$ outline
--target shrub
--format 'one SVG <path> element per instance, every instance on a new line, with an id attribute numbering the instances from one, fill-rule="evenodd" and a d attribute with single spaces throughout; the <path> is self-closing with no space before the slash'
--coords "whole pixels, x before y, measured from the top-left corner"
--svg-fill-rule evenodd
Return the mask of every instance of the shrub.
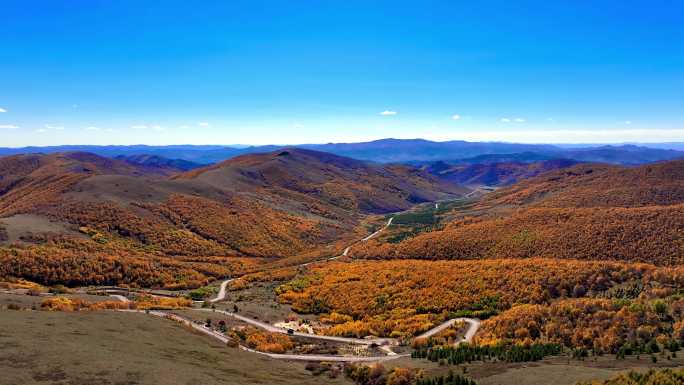
<path id="1" fill-rule="evenodd" d="M 251 328 L 246 330 L 247 337 L 245 341 L 248 346 L 253 349 L 264 352 L 281 354 L 294 347 L 292 340 L 286 335 L 278 333 L 264 332 Z"/>

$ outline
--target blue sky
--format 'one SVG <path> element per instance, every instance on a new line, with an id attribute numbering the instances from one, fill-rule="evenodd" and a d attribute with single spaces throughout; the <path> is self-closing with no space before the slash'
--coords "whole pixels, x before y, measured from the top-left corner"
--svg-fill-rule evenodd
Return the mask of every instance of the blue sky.
<path id="1" fill-rule="evenodd" d="M 0 7 L 0 146 L 71 144 L 232 144 L 350 142 L 388 137 L 533 142 L 567 142 L 684 141 L 684 4 L 679 1 L 310 1 L 103 1 L 3 0 Z"/>

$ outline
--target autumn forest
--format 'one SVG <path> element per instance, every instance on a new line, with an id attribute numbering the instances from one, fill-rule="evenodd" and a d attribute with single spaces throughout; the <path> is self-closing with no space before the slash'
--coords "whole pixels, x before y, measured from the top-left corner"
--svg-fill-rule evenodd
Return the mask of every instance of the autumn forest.
<path id="1" fill-rule="evenodd" d="M 576 357 L 611 355 L 621 357 L 680 349 L 684 338 L 684 160 L 631 167 L 570 163 L 505 187 L 486 189 L 461 186 L 410 166 L 372 164 L 309 150 L 289 149 L 271 153 L 246 155 L 192 171 L 138 165 L 85 153 L 0 157 L 0 277 L 10 281 L 23 280 L 48 287 L 116 286 L 131 289 L 163 289 L 173 298 L 173 309 L 194 306 L 188 298 L 203 301 L 216 294 L 216 282 L 235 277 L 226 288 L 237 296 L 266 287 L 275 302 L 270 307 L 286 306 L 292 319 L 306 318 L 315 334 L 349 338 L 389 338 L 413 349 L 412 358 L 459 364 L 493 357 L 508 362 L 539 360 L 569 351 Z M 286 336 L 249 327 L 227 333 L 252 350 L 282 354 L 299 346 Z M 150 297 L 131 306 L 113 302 L 92 303 L 55 297 L 42 302 L 43 311 L 82 311 L 159 308 L 164 300 Z M 460 346 L 454 340 L 468 328 L 461 323 L 431 338 L 415 338 L 448 320 L 465 317 L 482 321 L 472 341 Z M 364 368 L 348 368 L 350 377 L 365 378 Z M 409 370 L 410 381 L 431 381 Z M 399 368 L 382 376 L 399 375 Z"/>

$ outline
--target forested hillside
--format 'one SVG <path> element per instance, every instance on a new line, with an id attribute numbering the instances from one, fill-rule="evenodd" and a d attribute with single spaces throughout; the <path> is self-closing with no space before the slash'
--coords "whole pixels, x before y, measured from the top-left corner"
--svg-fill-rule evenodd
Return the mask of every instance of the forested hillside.
<path id="1" fill-rule="evenodd" d="M 453 221 L 430 232 L 424 232 L 396 244 L 373 240 L 354 249 L 354 256 L 365 258 L 402 258 L 457 259 L 546 257 L 570 259 L 638 261 L 664 265 L 676 265 L 684 262 L 684 161 L 673 161 L 631 168 L 597 165 L 580 165 L 564 170 L 553 171 L 486 195 L 475 206 L 476 210 L 460 215 Z"/>
<path id="2" fill-rule="evenodd" d="M 677 160 L 634 167 L 624 167 L 590 164 L 582 164 L 569 168 L 550 172 L 498 191 L 488 196 L 482 204 L 489 205 L 502 205 L 558 207 L 631 207 L 684 204 L 684 160 Z"/>
<path id="3" fill-rule="evenodd" d="M 274 153 L 244 156 L 211 167 L 175 175 L 167 164 L 114 160 L 86 153 L 16 156 L 0 159 L 0 225 L 3 229 L 0 253 L 3 259 L 3 273 L 47 283 L 126 283 L 160 286 L 196 286 L 206 283 L 210 277 L 232 275 L 225 267 L 237 265 L 224 258 L 281 258 L 320 249 L 330 254 L 340 251 L 325 247 L 349 236 L 365 214 L 390 212 L 407 208 L 415 203 L 458 196 L 468 190 L 439 180 L 419 170 L 404 166 L 377 166 L 350 159 L 317 152 L 293 149 Z M 222 266 L 203 262 L 214 257 Z"/>
<path id="4" fill-rule="evenodd" d="M 665 311 L 680 314 L 683 305 L 676 295 L 678 287 L 684 287 L 684 271 L 681 267 L 663 268 L 648 264 L 527 258 L 477 261 L 358 261 L 351 263 L 332 263 L 313 267 L 308 273 L 281 286 L 278 290 L 282 301 L 292 304 L 294 310 L 305 313 L 323 313 L 322 319 L 330 323 L 329 334 L 354 336 L 395 334 L 412 336 L 426 330 L 447 318 L 465 314 L 485 319 L 494 316 L 483 324 L 483 332 L 477 335 L 482 343 L 495 343 L 499 340 L 516 339 L 521 342 L 527 337 L 535 339 L 542 335 L 563 341 L 586 327 L 580 321 L 564 324 L 553 316 L 544 317 L 535 313 L 554 312 L 561 318 L 564 309 L 591 305 L 592 311 L 584 310 L 572 315 L 584 320 L 603 310 L 617 311 L 633 302 L 645 304 L 642 313 L 651 311 L 649 303 L 658 298 L 664 299 Z M 612 325 L 621 325 L 621 314 L 604 313 L 605 317 L 592 333 L 599 333 Z M 667 326 L 682 318 L 678 316 L 663 323 L 661 333 L 669 333 Z M 614 342 L 605 346 L 609 352 L 616 346 Z M 554 327 L 563 329 L 563 333 L 554 334 Z M 623 342 L 629 335 L 620 335 Z M 627 329 L 620 329 L 619 333 L 627 333 Z M 659 334 L 652 330 L 652 338 Z M 618 305 L 617 299 L 625 300 Z M 521 304 L 530 304 L 523 309 Z"/>

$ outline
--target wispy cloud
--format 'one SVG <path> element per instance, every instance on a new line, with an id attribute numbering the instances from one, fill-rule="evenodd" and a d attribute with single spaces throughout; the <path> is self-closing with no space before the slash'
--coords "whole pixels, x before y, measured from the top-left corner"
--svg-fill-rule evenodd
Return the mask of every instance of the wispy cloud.
<path id="1" fill-rule="evenodd" d="M 395 111 L 390 110 L 387 110 L 380 112 L 379 115 L 384 116 L 393 116 L 399 114 Z"/>
<path id="2" fill-rule="evenodd" d="M 299 123 L 295 123 L 293 126 L 295 127 L 293 128 L 302 128 L 304 127 L 303 124 Z"/>
<path id="3" fill-rule="evenodd" d="M 47 129 L 41 128 L 42 129 L 37 129 L 36 132 L 39 133 L 43 133 L 47 132 Z"/>
<path id="4" fill-rule="evenodd" d="M 89 126 L 84 129 L 91 131 L 96 131 L 100 130 L 100 128 L 95 126 Z"/>
<path id="5" fill-rule="evenodd" d="M 0 113 L 5 113 L 8 111 L 6 109 L 2 108 L 0 108 Z"/>
<path id="6" fill-rule="evenodd" d="M 459 120 L 463 117 L 462 116 L 458 114 L 453 114 L 451 118 L 454 120 Z"/>
<path id="7" fill-rule="evenodd" d="M 161 126 L 159 125 L 155 125 L 151 127 L 153 130 L 158 131 L 162 131 L 165 129 Z"/>
<path id="8" fill-rule="evenodd" d="M 522 118 L 501 118 L 500 121 L 502 123 L 525 123 L 526 121 L 526 119 Z"/>
<path id="9" fill-rule="evenodd" d="M 2 124 L 4 125 L 0 125 L 0 129 L 15 129 L 19 128 L 18 126 L 11 124 Z"/>
<path id="10" fill-rule="evenodd" d="M 142 124 L 144 125 L 134 125 L 130 127 L 133 129 L 147 129 L 148 127 L 149 126 Z"/>
<path id="11" fill-rule="evenodd" d="M 191 127 L 188 125 L 182 125 L 178 128 L 185 129 L 187 129 Z"/>
<path id="12" fill-rule="evenodd" d="M 64 130 L 65 127 L 60 125 L 55 125 L 45 124 L 45 126 L 43 126 L 47 129 L 62 130 Z"/>
<path id="13" fill-rule="evenodd" d="M 628 120 L 624 121 L 624 124 L 629 125 L 633 124 L 632 123 L 632 121 Z"/>
<path id="14" fill-rule="evenodd" d="M 199 122 L 198 125 L 202 127 L 208 127 L 210 124 L 207 122 Z"/>

